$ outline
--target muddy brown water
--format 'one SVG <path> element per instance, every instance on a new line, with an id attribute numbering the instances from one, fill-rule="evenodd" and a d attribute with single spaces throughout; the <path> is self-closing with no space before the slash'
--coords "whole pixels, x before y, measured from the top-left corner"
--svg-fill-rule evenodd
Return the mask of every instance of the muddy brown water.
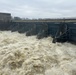
<path id="1" fill-rule="evenodd" d="M 24 35 L 26 34 L 19 34 L 18 32 L 4 31 L 0 31 L 0 75 L 76 75 L 76 45 L 75 45 L 68 43 L 62 43 L 64 44 L 58 43 L 54 44 L 52 43 L 52 39 L 51 37 L 40 39 L 41 40 L 36 39 L 36 36 L 32 36 L 28 37 Z"/>

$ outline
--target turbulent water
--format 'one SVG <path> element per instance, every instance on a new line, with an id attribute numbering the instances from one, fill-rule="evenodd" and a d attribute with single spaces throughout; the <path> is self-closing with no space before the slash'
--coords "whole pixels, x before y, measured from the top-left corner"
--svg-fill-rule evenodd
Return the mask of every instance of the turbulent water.
<path id="1" fill-rule="evenodd" d="M 18 32 L 4 31 L 0 31 L 0 75 L 76 75 L 76 45 L 73 45 L 69 43 L 62 43 L 64 44 L 58 43 L 54 44 L 52 43 L 52 39 L 51 37 L 45 38 L 40 40 L 36 39 L 36 36 L 26 37 L 25 34 L 19 34 Z"/>

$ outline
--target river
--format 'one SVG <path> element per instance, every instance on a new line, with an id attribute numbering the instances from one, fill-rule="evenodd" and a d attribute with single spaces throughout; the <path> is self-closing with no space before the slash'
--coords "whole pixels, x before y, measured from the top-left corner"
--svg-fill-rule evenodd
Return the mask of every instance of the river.
<path id="1" fill-rule="evenodd" d="M 39 40 L 35 38 L 37 37 L 35 36 L 30 36 L 28 37 L 24 34 L 19 34 L 18 32 L 4 31 L 0 31 L 0 75 L 76 75 L 76 45 L 71 44 L 66 42 L 67 43 L 55 43 L 57 44 L 52 43 L 52 38 L 50 37 L 44 38 Z"/>

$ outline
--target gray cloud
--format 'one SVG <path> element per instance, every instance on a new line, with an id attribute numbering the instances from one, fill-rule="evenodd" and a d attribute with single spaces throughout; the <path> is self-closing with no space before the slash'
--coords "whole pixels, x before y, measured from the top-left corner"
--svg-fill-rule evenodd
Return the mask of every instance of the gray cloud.
<path id="1" fill-rule="evenodd" d="M 28 18 L 57 18 L 72 17 L 76 17 L 76 13 L 75 15 L 76 11 L 76 0 L 0 0 L 0 11 L 3 12 L 8 12 L 12 14 L 12 16 L 18 16 Z"/>

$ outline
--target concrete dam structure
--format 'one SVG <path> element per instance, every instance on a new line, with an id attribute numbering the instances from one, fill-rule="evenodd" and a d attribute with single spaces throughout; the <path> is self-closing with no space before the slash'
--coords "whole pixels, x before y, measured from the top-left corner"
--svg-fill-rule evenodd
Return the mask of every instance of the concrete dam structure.
<path id="1" fill-rule="evenodd" d="M 40 39 L 44 37 L 50 36 L 54 38 L 53 41 L 54 43 L 58 41 L 58 42 L 73 41 L 75 42 L 76 40 L 76 19 L 64 19 L 66 20 L 62 19 L 58 19 L 44 20 L 29 20 L 25 21 L 27 20 L 23 21 L 15 21 L 17 20 L 13 21 L 12 22 L 11 17 L 10 13 L 9 15 L 4 13 L 2 14 L 6 14 L 3 16 L 7 15 L 7 16 L 2 18 L 5 18 L 1 21 L 0 22 L 0 30 L 4 31 L 5 30 L 11 30 L 13 32 L 18 31 L 20 33 L 25 33 L 26 31 L 26 36 L 37 35 L 37 38 Z"/>
<path id="2" fill-rule="evenodd" d="M 76 45 L 64 41 L 69 41 L 76 42 L 76 31 L 75 27 L 76 27 L 75 19 L 59 19 L 41 20 L 23 20 L 25 21 L 19 20 L 11 20 L 11 15 L 10 15 L 3 13 L 5 17 L 4 16 L 3 20 L 0 20 L 0 75 L 76 75 Z M 9 16 L 10 18 L 10 19 L 8 18 Z M 63 42 L 65 43 L 60 43 Z M 45 38 L 46 37 L 48 38 Z"/>

